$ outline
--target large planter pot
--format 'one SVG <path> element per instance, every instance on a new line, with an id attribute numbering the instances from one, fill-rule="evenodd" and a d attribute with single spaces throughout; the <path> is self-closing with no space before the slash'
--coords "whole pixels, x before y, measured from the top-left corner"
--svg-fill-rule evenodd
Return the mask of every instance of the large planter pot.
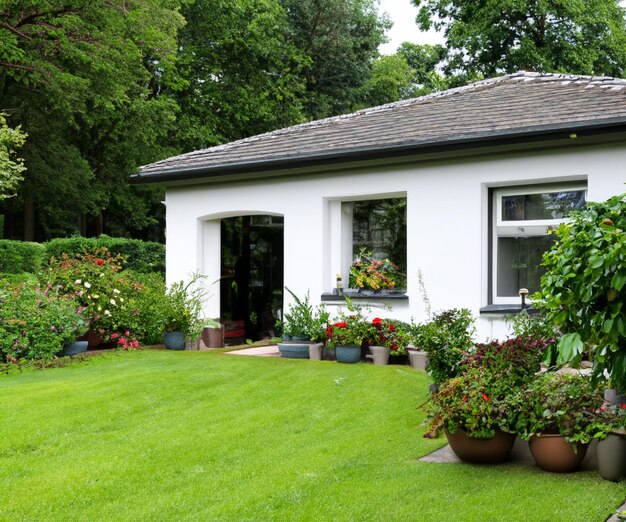
<path id="1" fill-rule="evenodd" d="M 409 359 L 410 366 L 415 369 L 424 371 L 427 369 L 429 362 L 428 355 L 426 351 L 408 349 L 407 351 Z"/>
<path id="2" fill-rule="evenodd" d="M 300 359 L 309 359 L 309 345 L 305 343 L 298 343 L 292 342 L 290 343 L 278 343 L 279 352 L 281 357 L 285 358 Z"/>
<path id="3" fill-rule="evenodd" d="M 451 447 L 454 452 L 462 461 L 470 463 L 483 463 L 490 464 L 503 462 L 507 460 L 512 450 L 516 436 L 512 434 L 497 430 L 495 436 L 488 439 L 469 437 L 462 429 L 458 429 L 455 433 L 451 433 L 446 430 L 445 434 Z"/>
<path id="4" fill-rule="evenodd" d="M 326 345 L 323 349 L 323 360 L 334 361 L 336 361 L 336 351 L 335 347 L 333 347 Z"/>
<path id="5" fill-rule="evenodd" d="M 183 332 L 177 331 L 172 332 L 165 332 L 164 337 L 164 343 L 167 349 L 174 350 L 185 350 L 185 336 Z"/>
<path id="6" fill-rule="evenodd" d="M 76 341 L 65 346 L 63 350 L 63 355 L 71 356 L 86 352 L 88 348 L 88 341 L 83 340 L 81 341 Z"/>
<path id="7" fill-rule="evenodd" d="M 563 435 L 553 434 L 540 434 L 531 438 L 529 442 L 530 451 L 538 467 L 546 471 L 558 473 L 566 473 L 571 472 L 577 469 L 585 457 L 588 445 L 579 443 L 576 444 L 568 442 Z"/>
<path id="8" fill-rule="evenodd" d="M 224 327 L 222 324 L 219 328 L 215 328 L 205 327 L 202 331 L 201 336 L 202 340 L 207 348 L 220 348 L 224 347 Z"/>
<path id="9" fill-rule="evenodd" d="M 388 365 L 390 357 L 390 348 L 382 346 L 371 346 L 370 349 L 372 353 L 373 361 L 374 365 Z"/>
<path id="10" fill-rule="evenodd" d="M 607 480 L 617 482 L 626 477 L 626 435 L 615 433 L 609 433 L 607 438 L 599 441 L 597 447 L 597 453 L 598 471 L 601 477 Z"/>
<path id="11" fill-rule="evenodd" d="M 323 357 L 323 344 L 321 343 L 311 343 L 313 344 L 309 344 L 309 358 L 312 360 L 321 361 Z"/>
<path id="12" fill-rule="evenodd" d="M 361 358 L 361 347 L 354 345 L 337 345 L 336 348 L 336 358 L 337 362 L 346 363 L 358 363 Z"/>

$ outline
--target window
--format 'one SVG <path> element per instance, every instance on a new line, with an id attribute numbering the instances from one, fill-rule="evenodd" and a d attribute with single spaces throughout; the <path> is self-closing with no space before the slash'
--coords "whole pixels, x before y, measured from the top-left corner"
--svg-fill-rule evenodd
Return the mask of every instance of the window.
<path id="1" fill-rule="evenodd" d="M 406 232 L 406 197 L 401 198 L 377 199 L 346 202 L 342 202 L 342 215 L 352 221 L 351 230 L 351 242 L 346 243 L 351 247 L 351 251 L 347 257 L 350 265 L 356 258 L 371 259 L 382 261 L 388 258 L 397 268 L 392 269 L 395 281 L 394 290 L 404 290 L 406 286 L 406 259 L 407 255 Z M 344 280 L 344 286 L 352 288 L 358 287 L 354 277 L 350 278 L 346 269 Z"/>
<path id="2" fill-rule="evenodd" d="M 492 283 L 494 305 L 519 301 L 519 288 L 527 288 L 531 294 L 540 289 L 540 280 L 543 270 L 541 266 L 543 255 L 551 246 L 555 239 L 548 231 L 564 222 L 571 211 L 584 208 L 586 200 L 586 187 L 582 185 L 543 185 L 511 188 L 494 190 L 492 205 L 494 227 L 493 232 Z"/>

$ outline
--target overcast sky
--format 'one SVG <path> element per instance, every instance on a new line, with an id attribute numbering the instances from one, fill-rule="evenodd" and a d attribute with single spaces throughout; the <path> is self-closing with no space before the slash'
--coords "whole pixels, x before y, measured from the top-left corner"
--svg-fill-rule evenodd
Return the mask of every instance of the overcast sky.
<path id="1" fill-rule="evenodd" d="M 386 11 L 390 16 L 394 24 L 392 28 L 388 33 L 391 42 L 380 47 L 381 54 L 393 54 L 402 42 L 407 41 L 423 44 L 428 43 L 432 44 L 437 43 L 443 43 L 443 38 L 435 32 L 431 31 L 424 33 L 419 31 L 415 22 L 418 10 L 413 5 L 410 0 L 380 0 L 380 12 Z"/>

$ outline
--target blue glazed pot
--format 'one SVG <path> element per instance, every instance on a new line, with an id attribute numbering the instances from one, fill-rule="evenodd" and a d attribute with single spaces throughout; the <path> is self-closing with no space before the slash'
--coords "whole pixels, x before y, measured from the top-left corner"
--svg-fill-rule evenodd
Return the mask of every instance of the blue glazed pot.
<path id="1" fill-rule="evenodd" d="M 358 363 L 361 358 L 361 346 L 351 345 L 346 346 L 338 345 L 336 348 L 336 356 L 337 362 L 348 363 Z"/>
<path id="2" fill-rule="evenodd" d="M 309 359 L 309 344 L 303 344 L 295 343 L 279 343 L 278 346 L 281 357 L 286 358 Z"/>
<path id="3" fill-rule="evenodd" d="M 76 341 L 72 343 L 65 346 L 63 350 L 63 355 L 70 356 L 86 352 L 88 348 L 88 341 Z"/>
<path id="4" fill-rule="evenodd" d="M 164 332 L 164 343 L 167 349 L 174 350 L 185 350 L 185 336 L 183 332 L 177 331 L 171 332 Z"/>

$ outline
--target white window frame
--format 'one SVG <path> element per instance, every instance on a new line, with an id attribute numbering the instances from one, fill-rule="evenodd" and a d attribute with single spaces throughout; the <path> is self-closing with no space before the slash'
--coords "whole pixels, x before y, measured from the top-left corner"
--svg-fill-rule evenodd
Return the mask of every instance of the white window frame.
<path id="1" fill-rule="evenodd" d="M 492 304 L 505 304 L 520 303 L 520 295 L 506 296 L 498 296 L 498 239 L 502 237 L 528 237 L 548 235 L 549 230 L 556 228 L 562 223 L 567 222 L 567 218 L 532 220 L 519 220 L 503 221 L 502 216 L 502 197 L 510 196 L 577 191 L 584 191 L 587 200 L 587 185 L 585 182 L 567 183 L 532 185 L 524 185 L 498 188 L 493 190 L 492 201 L 491 200 L 493 215 L 491 272 L 492 290 Z"/>

